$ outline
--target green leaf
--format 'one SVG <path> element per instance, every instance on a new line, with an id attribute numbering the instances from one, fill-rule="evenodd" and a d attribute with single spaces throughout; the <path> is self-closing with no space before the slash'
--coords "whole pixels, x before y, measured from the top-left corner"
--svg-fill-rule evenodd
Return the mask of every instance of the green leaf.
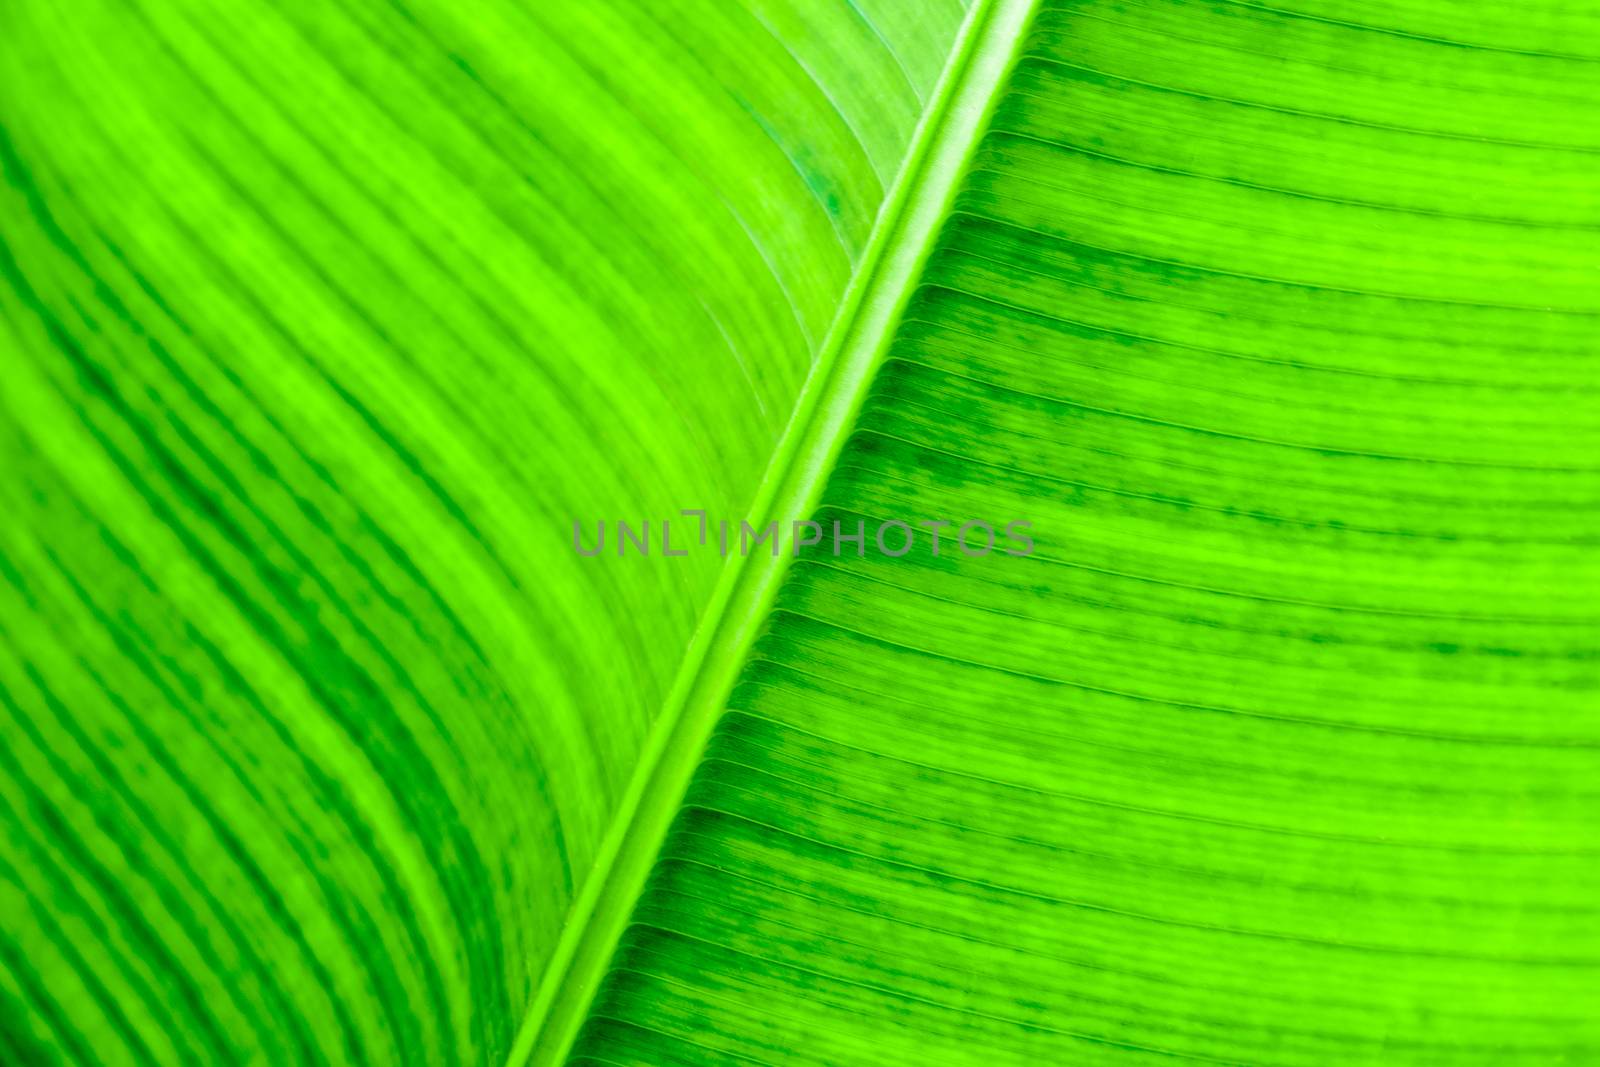
<path id="1" fill-rule="evenodd" d="M 964 20 L 957 3 L 438 4 L 20 0 L 0 12 L 0 424 L 8 521 L 0 536 L 0 1059 L 25 1063 L 1131 1064 L 1175 1059 L 1260 1065 L 1588 1063 L 1600 1056 L 1600 404 L 1600 12 L 1547 0 L 1500 10 L 1461 1 L 981 0 Z M 579 555 L 571 525 L 680 519 L 681 508 L 785 529 L 783 554 Z M 790 519 L 866 531 L 861 554 L 830 539 L 792 558 Z M 912 526 L 913 550 L 892 557 L 874 541 L 886 521 Z M 947 520 L 937 555 L 922 520 Z"/>

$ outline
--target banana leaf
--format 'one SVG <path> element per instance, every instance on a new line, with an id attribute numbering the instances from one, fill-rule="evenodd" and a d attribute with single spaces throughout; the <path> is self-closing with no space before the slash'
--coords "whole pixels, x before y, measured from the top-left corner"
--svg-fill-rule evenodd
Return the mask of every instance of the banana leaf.
<path id="1" fill-rule="evenodd" d="M 0 11 L 0 457 L 0 1061 L 10 1064 L 1143 1064 L 1585 1064 L 1600 1056 L 1600 9 L 1548 0 L 1499 9 L 1457 0 L 977 0 L 686 0 L 668 5 L 348 0 L 13 0 Z"/>

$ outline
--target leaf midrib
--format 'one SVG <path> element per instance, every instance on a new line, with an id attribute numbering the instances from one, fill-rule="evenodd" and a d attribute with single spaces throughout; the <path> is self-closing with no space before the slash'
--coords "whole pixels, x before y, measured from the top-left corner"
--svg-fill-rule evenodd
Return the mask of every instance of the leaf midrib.
<path id="1" fill-rule="evenodd" d="M 507 1058 L 507 1067 L 554 1067 L 565 1062 L 752 644 L 769 612 L 792 556 L 782 536 L 790 521 L 812 515 L 920 275 L 1021 46 L 1037 0 L 977 0 L 968 15 L 830 328 L 748 512 L 757 530 L 777 520 L 782 546 L 777 559 L 762 551 L 728 558 L 630 779 Z"/>

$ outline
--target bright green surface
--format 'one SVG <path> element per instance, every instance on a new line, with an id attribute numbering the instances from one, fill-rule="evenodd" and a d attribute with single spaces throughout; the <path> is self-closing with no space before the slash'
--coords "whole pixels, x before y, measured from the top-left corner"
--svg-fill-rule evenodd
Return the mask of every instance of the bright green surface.
<path id="1" fill-rule="evenodd" d="M 718 572 L 714 555 L 596 567 L 570 551 L 571 521 L 666 516 L 696 505 L 737 515 L 754 491 L 954 36 L 962 6 L 767 0 L 686 4 L 195 0 L 11 0 L 0 16 L 0 633 L 0 1063 L 498 1064 L 503 1059 Z"/>
<path id="2" fill-rule="evenodd" d="M 1600 156 L 1600 16 L 1559 4 L 1518 5 L 1515 18 L 1475 4 L 1319 4 L 1297 17 L 1239 3 L 1047 3 L 825 498 L 822 519 L 1032 519 L 1040 550 L 1029 558 L 813 559 L 794 568 L 694 781 L 573 1060 L 584 1064 L 1273 1064 L 1579 1064 L 1600 1060 Z"/>
<path id="3" fill-rule="evenodd" d="M 1474 0 L 1305 0 L 1292 12 L 1237 0 L 1046 1 L 1029 37 L 982 38 L 906 194 L 872 227 L 963 16 L 956 0 L 597 2 L 11 0 L 0 17 L 0 1064 L 480 1064 L 556 1061 L 624 931 L 574 1058 L 601 1065 L 1084 1064 L 1585 1064 L 1600 1058 L 1600 12 L 1553 0 L 1496 8 Z M 820 518 L 1031 520 L 1036 555 L 821 559 L 721 573 L 717 557 L 580 560 L 570 521 L 783 508 L 822 495 Z M 978 119 L 996 109 L 931 261 L 917 259 Z M 762 481 L 808 369 L 821 352 L 829 368 Z M 571 951 L 573 985 L 539 982 L 557 952 Z M 688 725 L 645 739 L 660 708 Z"/>

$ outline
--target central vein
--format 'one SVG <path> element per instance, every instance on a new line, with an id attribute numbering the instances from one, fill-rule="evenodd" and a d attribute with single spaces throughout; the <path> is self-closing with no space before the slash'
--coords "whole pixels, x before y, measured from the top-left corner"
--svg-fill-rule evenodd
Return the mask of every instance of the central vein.
<path id="1" fill-rule="evenodd" d="M 758 528 L 811 515 L 934 244 L 1032 16 L 1037 0 L 978 0 L 969 14 L 815 364 L 750 509 L 749 522 Z M 654 726 L 595 863 L 576 901 L 507 1061 L 507 1067 L 557 1067 L 568 1055 L 748 652 L 774 600 L 791 555 L 787 548 L 775 558 L 763 552 L 729 559 Z"/>

